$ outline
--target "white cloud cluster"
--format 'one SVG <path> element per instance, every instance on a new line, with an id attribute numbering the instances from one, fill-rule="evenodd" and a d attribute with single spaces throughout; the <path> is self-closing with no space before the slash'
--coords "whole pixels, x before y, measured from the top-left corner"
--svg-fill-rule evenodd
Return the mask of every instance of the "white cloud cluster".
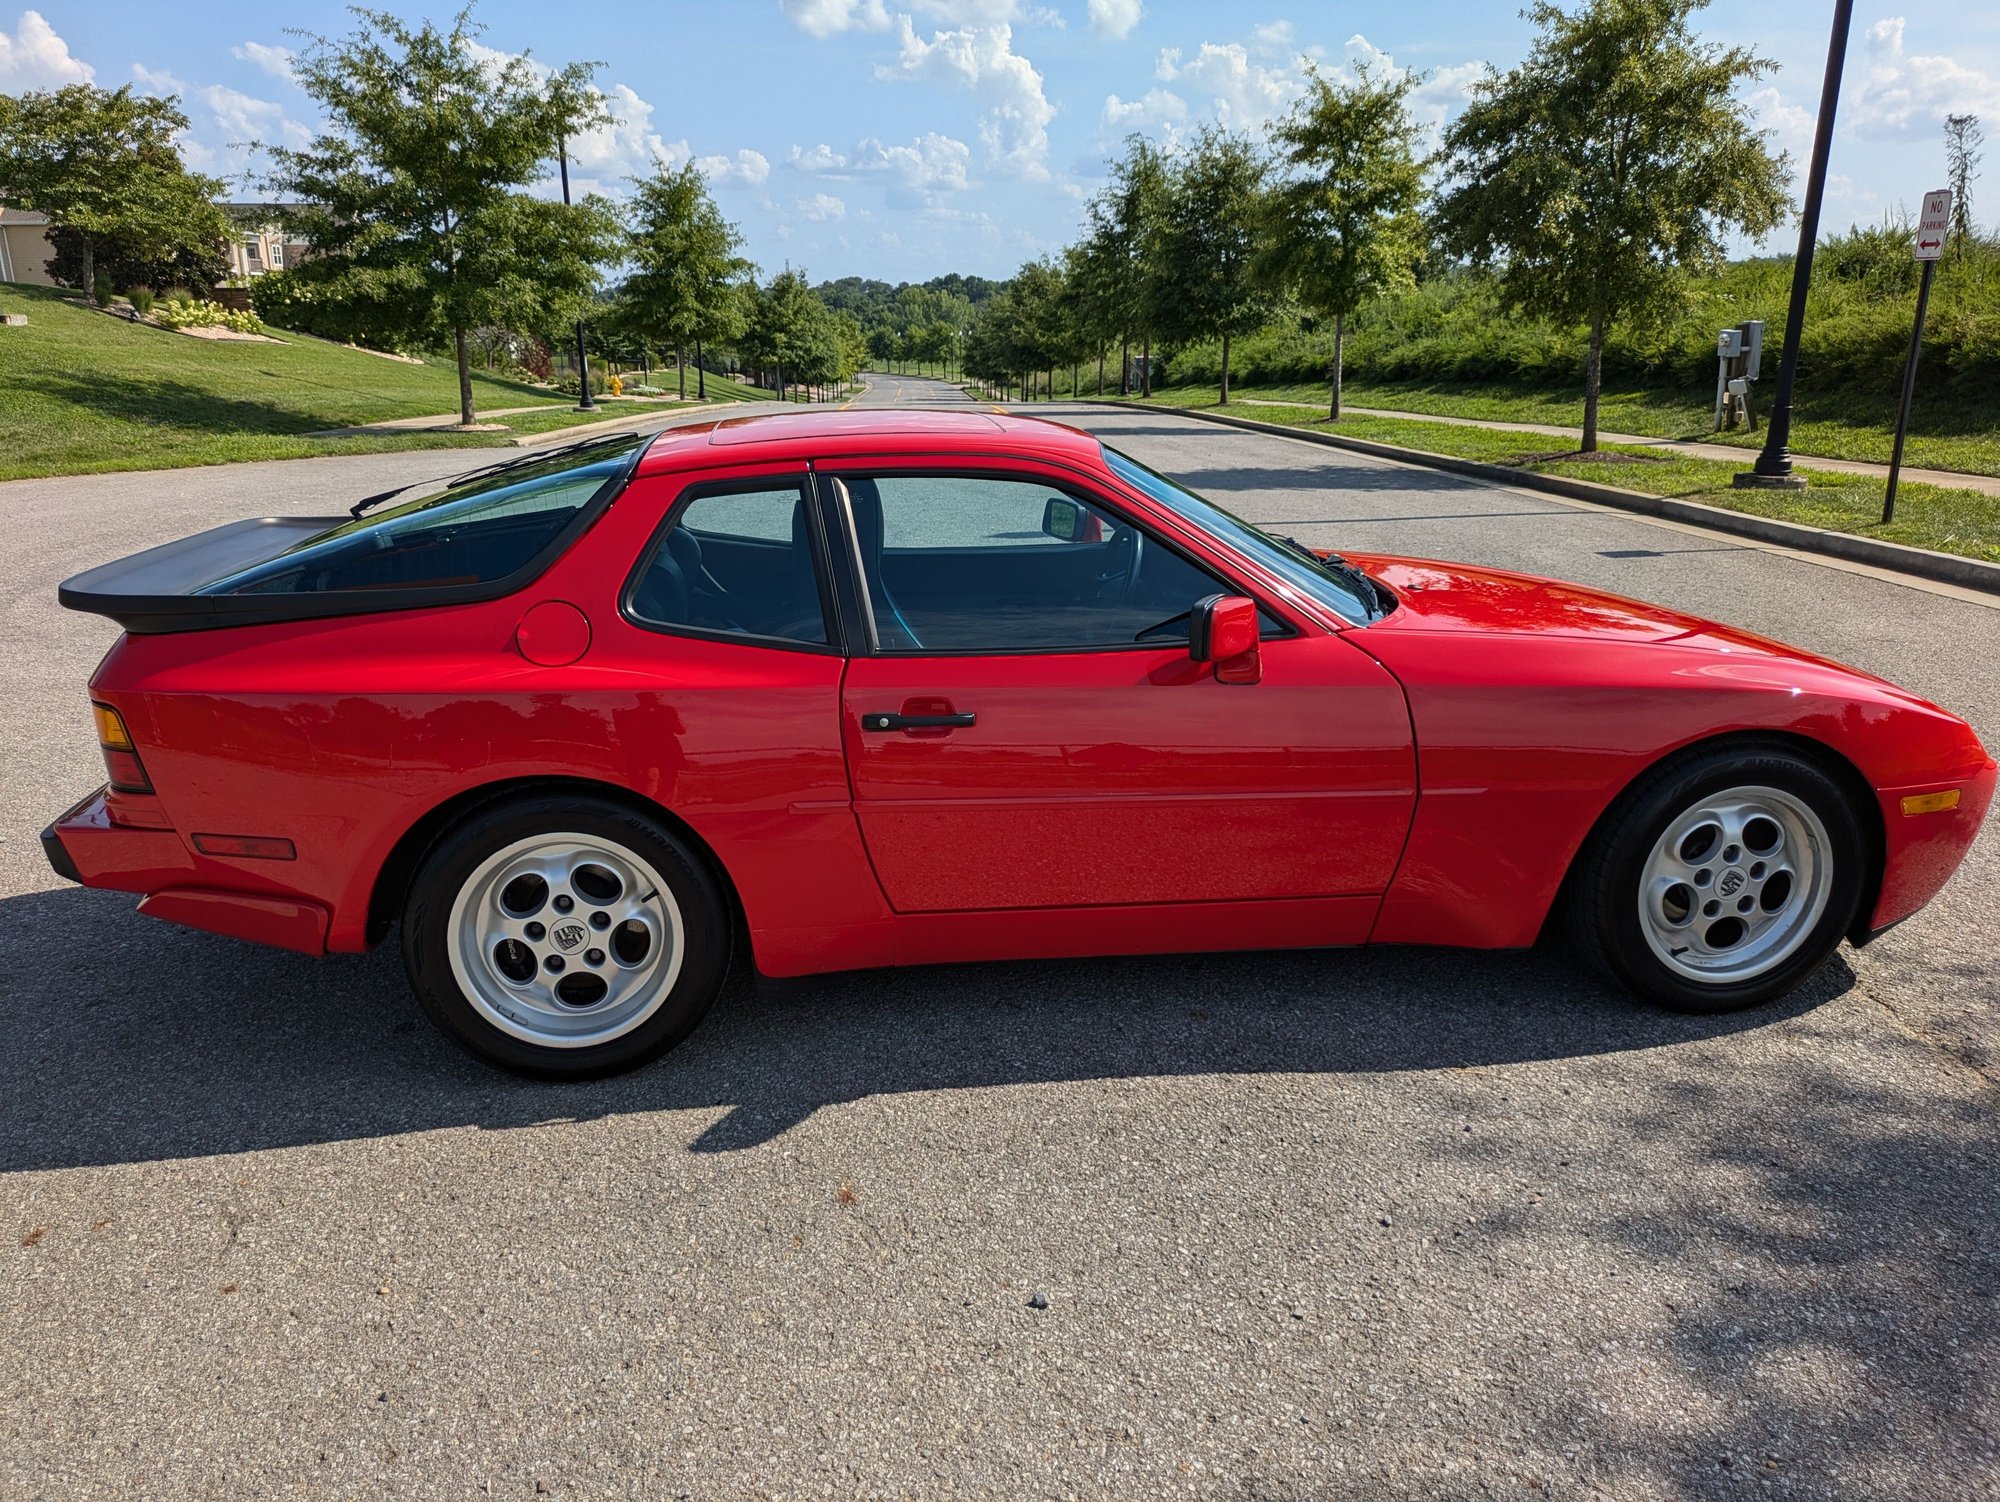
<path id="1" fill-rule="evenodd" d="M 232 48 L 232 54 L 240 60 L 247 61 L 273 77 L 289 82 L 293 80 L 293 64 L 297 55 L 293 49 L 284 46 L 247 41 Z"/>
<path id="2" fill-rule="evenodd" d="M 795 202 L 794 211 L 805 219 L 821 222 L 846 218 L 847 209 L 844 201 L 837 196 L 821 191 L 814 194 L 812 198 Z"/>
<path id="3" fill-rule="evenodd" d="M 1144 14 L 1143 0 L 1088 0 L 1087 11 L 1089 26 L 1093 33 L 1109 40 L 1122 40 L 1134 30 Z"/>
<path id="4" fill-rule="evenodd" d="M 1881 137 L 1932 137 L 1947 114 L 1968 112 L 1993 116 L 2000 101 L 2000 80 L 1943 53 L 1913 53 L 1906 51 L 1907 18 L 1899 16 L 1877 20 L 1862 38 L 1865 64 L 1860 88 L 1850 108 L 1849 121 L 1861 133 Z"/>
<path id="5" fill-rule="evenodd" d="M 881 0 L 780 0 L 782 11 L 797 27 L 811 35 L 822 38 L 850 30 L 875 31 L 886 30 L 889 25 L 889 16 Z"/>
<path id="6" fill-rule="evenodd" d="M 0 29 L 0 90 L 17 91 L 92 82 L 95 69 L 72 55 L 67 45 L 37 10 L 24 10 L 13 34 Z"/>
<path id="7" fill-rule="evenodd" d="M 1030 178 L 1048 178 L 1048 125 L 1057 112 L 1046 96 L 1043 76 L 1028 59 L 1014 50 L 1012 25 L 1006 21 L 986 22 L 933 32 L 928 40 L 917 35 L 909 14 L 898 15 L 899 52 L 895 62 L 877 67 L 877 78 L 940 82 L 972 91 L 989 104 L 979 124 L 980 137 L 996 167 Z"/>
<path id="8" fill-rule="evenodd" d="M 793 147 L 786 163 L 790 168 L 812 176 L 847 179 L 879 174 L 890 182 L 888 201 L 892 207 L 936 208 L 952 193 L 966 189 L 970 183 L 971 151 L 966 142 L 932 131 L 906 144 L 887 145 L 874 138 L 866 138 L 844 153 L 823 142 L 810 148 Z"/>

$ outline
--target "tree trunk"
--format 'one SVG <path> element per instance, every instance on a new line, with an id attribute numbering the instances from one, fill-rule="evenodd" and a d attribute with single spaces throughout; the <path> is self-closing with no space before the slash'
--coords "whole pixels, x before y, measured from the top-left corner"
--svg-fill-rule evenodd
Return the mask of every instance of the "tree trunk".
<path id="1" fill-rule="evenodd" d="M 1218 406 L 1225 406 L 1229 405 L 1229 362 L 1231 346 L 1231 336 L 1225 332 L 1221 341 L 1221 367 Z"/>
<path id="2" fill-rule="evenodd" d="M 697 377 L 698 388 L 697 393 L 697 400 L 706 401 L 705 384 L 705 365 L 703 364 L 702 341 L 697 338 L 696 345 Z"/>
<path id="3" fill-rule="evenodd" d="M 1129 374 L 1130 360 L 1130 340 L 1128 335 L 1121 339 L 1121 362 L 1119 395 L 1127 398 L 1130 394 Z"/>
<path id="4" fill-rule="evenodd" d="M 86 298 L 94 300 L 95 294 L 95 263 L 93 238 L 88 235 L 81 235 L 79 239 L 82 261 L 83 292 Z"/>
<path id="5" fill-rule="evenodd" d="M 1597 313 L 1592 317 L 1585 375 L 1585 402 L 1583 434 L 1579 450 L 1584 453 L 1595 453 L 1598 449 L 1598 418 L 1601 383 L 1601 368 L 1605 321 L 1603 313 Z"/>
<path id="6" fill-rule="evenodd" d="M 1072 372 L 1072 386 L 1071 397 L 1075 399 L 1080 393 L 1080 362 L 1073 363 Z"/>
<path id="7" fill-rule="evenodd" d="M 1148 333 L 1143 339 L 1142 350 L 1141 398 L 1150 398 L 1152 391 L 1151 378 L 1152 374 L 1150 360 L 1150 334 Z"/>
<path id="8" fill-rule="evenodd" d="M 678 382 L 678 395 L 681 400 L 685 400 L 687 396 L 685 374 L 685 353 L 684 346 L 677 343 L 675 347 Z"/>
<path id="9" fill-rule="evenodd" d="M 1104 374 L 1105 352 L 1104 347 L 1100 344 L 1097 354 L 1097 373 L 1095 394 L 1098 399 L 1102 399 L 1104 387 Z"/>
<path id="10" fill-rule="evenodd" d="M 1344 313 L 1336 313 L 1334 351 L 1331 372 L 1330 420 L 1337 420 L 1341 417 L 1344 356 Z"/>
<path id="11" fill-rule="evenodd" d="M 466 330 L 461 326 L 454 326 L 453 330 L 460 397 L 460 420 L 462 425 L 469 426 L 474 422 L 474 408 Z"/>

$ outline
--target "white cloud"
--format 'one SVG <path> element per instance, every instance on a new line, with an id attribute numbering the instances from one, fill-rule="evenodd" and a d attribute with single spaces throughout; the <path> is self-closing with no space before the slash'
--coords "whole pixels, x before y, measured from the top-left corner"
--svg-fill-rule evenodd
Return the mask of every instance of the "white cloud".
<path id="1" fill-rule="evenodd" d="M 1121 40 L 1132 32 L 1144 14 L 1143 0 L 1088 0 L 1087 11 L 1090 28 L 1095 34 L 1110 40 Z"/>
<path id="2" fill-rule="evenodd" d="M 1178 48 L 1163 49 L 1158 58 L 1155 75 L 1164 82 L 1180 82 L 1186 89 L 1209 95 L 1216 120 L 1225 127 L 1257 131 L 1288 107 L 1301 88 L 1301 75 L 1288 63 L 1268 64 L 1254 60 L 1246 44 L 1203 42 L 1191 60 Z"/>
<path id="3" fill-rule="evenodd" d="M 996 166 L 1033 178 L 1047 178 L 1048 126 L 1056 112 L 1045 93 L 1043 76 L 1028 59 L 1013 50 L 1012 26 L 1005 22 L 971 25 L 957 29 L 935 31 L 927 42 L 917 35 L 908 15 L 898 15 L 899 53 L 896 63 L 876 68 L 877 78 L 938 81 L 973 91 L 990 102 L 980 124 L 980 136 Z"/>
<path id="4" fill-rule="evenodd" d="M 787 159 L 787 164 L 795 169 L 811 175 L 839 175 L 844 173 L 848 166 L 848 158 L 826 144 L 822 143 L 808 149 L 793 145 Z"/>
<path id="5" fill-rule="evenodd" d="M 827 221 L 845 218 L 847 213 L 846 205 L 840 197 L 819 191 L 809 200 L 801 200 L 794 203 L 794 212 L 806 219 L 816 221 Z"/>
<path id="6" fill-rule="evenodd" d="M 1774 84 L 1751 92 L 1744 101 L 1760 127 L 1768 132 L 1776 146 L 1797 155 L 1809 150 L 1815 124 L 1815 115 L 1813 111 L 1789 101 Z"/>
<path id="7" fill-rule="evenodd" d="M 1102 123 L 1113 135 L 1123 135 L 1135 130 L 1173 125 L 1185 120 L 1188 115 L 1188 107 L 1184 99 L 1170 90 L 1154 88 L 1137 100 L 1125 101 L 1116 94 L 1107 95 L 1102 115 Z"/>
<path id="8" fill-rule="evenodd" d="M 24 10 L 14 34 L 0 30 L 0 89 L 19 90 L 89 82 L 94 78 L 94 68 L 72 55 L 66 43 L 37 10 Z"/>
<path id="9" fill-rule="evenodd" d="M 890 180 L 889 201 L 891 207 L 931 206 L 970 185 L 971 149 L 964 141 L 936 132 L 929 132 L 907 144 L 886 145 L 876 138 L 864 138 L 848 151 L 838 151 L 823 143 L 808 149 L 793 146 L 787 160 L 788 167 L 810 176 L 849 180 L 879 174 Z"/>
<path id="10" fill-rule="evenodd" d="M 782 11 L 798 28 L 821 39 L 848 30 L 881 31 L 889 26 L 889 16 L 881 0 L 780 0 Z"/>
<path id="11" fill-rule="evenodd" d="M 737 150 L 733 155 L 723 154 L 706 155 L 694 158 L 695 166 L 716 186 L 747 187 L 760 185 L 768 178 L 770 170 L 769 160 L 754 149 Z"/>
<path id="12" fill-rule="evenodd" d="M 1865 73 L 1847 118 L 1854 129 L 1867 136 L 1890 137 L 1931 136 L 1947 114 L 1965 112 L 1993 115 L 2000 92 L 2000 80 L 1945 54 L 1906 53 L 1907 18 L 1899 16 L 1877 20 L 1864 34 Z"/>
<path id="13" fill-rule="evenodd" d="M 307 127 L 287 115 L 282 105 L 275 102 L 259 99 L 222 85 L 208 85 L 194 91 L 194 96 L 208 109 L 215 125 L 224 135 L 226 144 L 233 147 L 256 142 L 302 146 L 311 141 L 312 133 Z"/>
<path id="14" fill-rule="evenodd" d="M 239 59 L 249 62 L 276 78 L 287 81 L 292 81 L 296 52 L 288 47 L 249 41 L 231 48 L 232 54 Z"/>

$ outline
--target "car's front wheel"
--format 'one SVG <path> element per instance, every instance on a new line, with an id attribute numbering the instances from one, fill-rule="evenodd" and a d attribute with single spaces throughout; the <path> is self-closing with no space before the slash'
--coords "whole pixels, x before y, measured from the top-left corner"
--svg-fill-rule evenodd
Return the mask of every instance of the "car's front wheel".
<path id="1" fill-rule="evenodd" d="M 730 931 L 725 902 L 699 856 L 660 823 L 606 800 L 540 795 L 490 807 L 453 831 L 428 856 L 413 883 L 403 919 L 403 955 L 419 1001 L 434 1024 L 478 1057 L 505 1068 L 542 1077 L 587 1078 L 636 1067 L 676 1044 L 700 1021 L 721 988 L 729 963 Z"/>
<path id="2" fill-rule="evenodd" d="M 1851 798 L 1817 762 L 1780 745 L 1700 749 L 1670 760 L 1640 779 L 1607 817 L 1583 853 L 1571 887 L 1571 936 L 1597 967 L 1649 1000 L 1680 1010 L 1715 1013 L 1755 1005 L 1793 990 L 1825 963 L 1853 923 L 1862 892 L 1868 842 Z"/>

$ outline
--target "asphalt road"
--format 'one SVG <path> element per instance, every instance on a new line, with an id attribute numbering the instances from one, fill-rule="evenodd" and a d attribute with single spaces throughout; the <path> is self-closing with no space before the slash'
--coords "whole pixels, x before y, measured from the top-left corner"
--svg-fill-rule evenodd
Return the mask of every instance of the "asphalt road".
<path id="1" fill-rule="evenodd" d="M 129 899 L 62 886 L 42 864 L 35 831 L 97 778 L 82 685 L 112 630 L 54 606 L 55 581 L 88 564 L 247 513 L 311 511 L 466 460 L 435 452 L 0 485 L 0 602 L 7 642 L 0 796 L 0 1488 L 9 1498 L 949 1496 L 1296 1499 L 1505 1497 L 1951 1499 L 2000 1496 L 2000 1252 L 1994 1109 L 2000 1066 L 2000 841 L 1992 831 L 1934 907 L 1775 1008 L 1709 1021 L 1648 1012 L 1587 978 L 1561 953 L 1348 952 L 928 969 L 732 991 L 682 1050 L 634 1077 L 562 1089 L 513 1081 L 463 1059 L 420 1021 L 392 953 L 314 961 L 140 920 Z M 1253 518 L 1318 542 L 1495 562 L 1592 581 L 1771 632 L 1893 677 L 1966 714 L 2000 745 L 2000 605 L 1591 508 L 1144 411 L 1049 408 Z M 931 400 L 936 383 L 881 377 L 865 403 Z"/>

